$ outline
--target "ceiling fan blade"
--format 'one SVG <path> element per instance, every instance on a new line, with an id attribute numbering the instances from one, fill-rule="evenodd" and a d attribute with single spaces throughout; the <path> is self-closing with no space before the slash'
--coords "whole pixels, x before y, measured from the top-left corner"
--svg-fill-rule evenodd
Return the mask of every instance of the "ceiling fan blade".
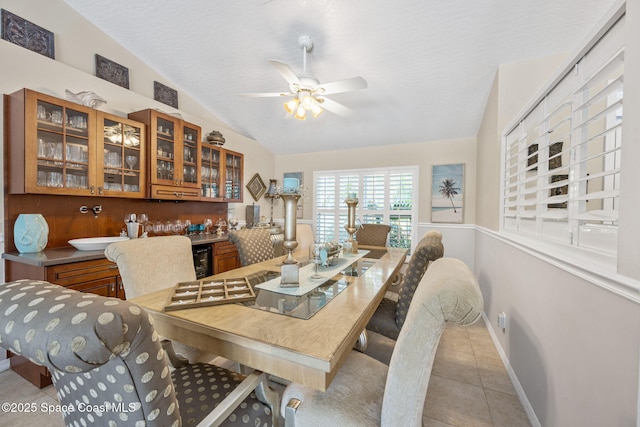
<path id="1" fill-rule="evenodd" d="M 339 93 L 358 90 L 367 88 L 367 82 L 360 76 L 336 81 L 322 84 L 316 89 L 316 93 L 323 95 Z"/>
<path id="2" fill-rule="evenodd" d="M 300 85 L 300 82 L 296 74 L 290 66 L 286 63 L 276 60 L 268 60 L 285 79 L 290 85 Z"/>
<path id="3" fill-rule="evenodd" d="M 330 112 L 342 117 L 346 117 L 350 116 L 354 111 L 348 108 L 343 105 L 329 99 L 329 98 L 318 96 L 317 99 L 321 100 L 320 107 Z"/>
<path id="4" fill-rule="evenodd" d="M 245 97 L 272 97 L 291 96 L 295 96 L 295 94 L 291 93 L 277 92 L 275 93 L 239 93 L 238 96 Z"/>

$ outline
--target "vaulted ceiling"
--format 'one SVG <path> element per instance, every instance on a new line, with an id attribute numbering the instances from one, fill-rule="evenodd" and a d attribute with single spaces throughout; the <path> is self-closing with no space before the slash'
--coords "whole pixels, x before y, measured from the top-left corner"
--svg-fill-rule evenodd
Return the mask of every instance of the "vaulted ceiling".
<path id="1" fill-rule="evenodd" d="M 571 53 L 615 1 L 611 0 L 477 0 L 471 1 L 405 0 L 401 1 L 363 0 L 188 0 L 180 2 L 173 0 L 64 0 L 67 4 L 173 83 L 173 87 L 197 100 L 235 131 L 254 139 L 277 154 L 298 153 L 392 144 L 476 137 L 498 65 L 560 53 Z M 304 34 L 312 38 L 314 46 L 307 56 L 307 70 L 323 83 L 358 76 L 364 77 L 369 86 L 363 90 L 327 96 L 354 111 L 346 118 L 327 112 L 303 121 L 287 116 L 283 106 L 285 98 L 245 98 L 237 95 L 246 92 L 288 92 L 289 84 L 267 60 L 275 59 L 288 63 L 296 73 L 302 72 L 303 58 L 297 39 Z"/>

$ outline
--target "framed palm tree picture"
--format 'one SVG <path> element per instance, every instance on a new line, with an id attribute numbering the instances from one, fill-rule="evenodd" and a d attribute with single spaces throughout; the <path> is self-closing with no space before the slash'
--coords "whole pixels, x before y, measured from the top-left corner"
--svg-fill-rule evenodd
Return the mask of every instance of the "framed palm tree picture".
<path id="1" fill-rule="evenodd" d="M 451 164 L 447 165 L 432 165 L 431 200 L 431 222 L 458 223 L 463 223 L 464 201 L 464 164 Z"/>

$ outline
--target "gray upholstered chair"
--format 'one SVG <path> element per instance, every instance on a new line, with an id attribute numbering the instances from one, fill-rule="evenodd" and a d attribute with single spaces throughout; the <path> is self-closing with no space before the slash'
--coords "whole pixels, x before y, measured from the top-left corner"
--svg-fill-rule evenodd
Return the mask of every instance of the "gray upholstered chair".
<path id="1" fill-rule="evenodd" d="M 269 229 L 265 228 L 247 228 L 229 232 L 229 239 L 237 248 L 240 260 L 242 266 L 245 266 L 271 259 L 275 257 L 275 253 Z"/>
<path id="2" fill-rule="evenodd" d="M 223 425 L 246 425 L 246 420 L 251 419 L 250 425 L 270 425 L 280 416 L 276 393 L 267 387 L 265 374 L 256 372 L 245 377 L 222 368 L 206 364 L 186 365 L 171 372 L 149 314 L 134 303 L 72 290 L 43 281 L 20 280 L 0 285 L 0 346 L 49 369 L 61 405 L 74 409 L 63 413 L 66 425 L 161 426 L 211 425 L 221 420 Z M 272 409 L 261 401 L 273 402 Z"/>
<path id="3" fill-rule="evenodd" d="M 113 243 L 108 246 L 104 252 L 107 259 L 117 264 L 127 298 L 130 299 L 163 289 L 174 287 L 177 283 L 196 280 L 196 274 L 193 262 L 192 246 L 190 238 L 183 236 L 160 236 L 148 238 L 132 239 Z M 173 341 L 175 351 L 193 362 L 198 361 L 204 362 L 212 360 L 217 355 L 210 354 L 178 342 Z M 173 354 L 170 354 L 174 363 Z"/>
<path id="4" fill-rule="evenodd" d="M 388 237 L 391 227 L 385 224 L 362 224 L 358 229 L 355 237 L 358 244 L 369 246 L 386 246 Z"/>
<path id="5" fill-rule="evenodd" d="M 368 330 L 381 334 L 395 340 L 398 336 L 403 325 L 411 302 L 415 292 L 430 263 L 444 255 L 444 248 L 442 242 L 442 234 L 438 231 L 433 230 L 427 232 L 420 241 L 411 255 L 398 292 L 398 302 L 388 298 L 383 299 L 367 326 Z"/>
<path id="6" fill-rule="evenodd" d="M 294 384 L 289 385 L 284 392 L 280 410 L 285 415 L 285 426 L 358 426 L 409 427 L 422 425 L 422 412 L 438 343 L 447 322 L 463 325 L 473 324 L 480 317 L 483 309 L 483 299 L 475 276 L 463 262 L 452 258 L 443 258 L 434 262 L 424 276 L 415 294 L 407 316 L 406 322 L 399 335 L 389 366 L 356 351 L 351 352 L 326 392 L 322 392 Z"/>

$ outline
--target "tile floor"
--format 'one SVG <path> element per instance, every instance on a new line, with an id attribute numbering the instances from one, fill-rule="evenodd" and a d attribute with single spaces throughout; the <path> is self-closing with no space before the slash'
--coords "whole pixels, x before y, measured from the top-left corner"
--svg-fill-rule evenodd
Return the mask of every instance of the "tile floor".
<path id="1" fill-rule="evenodd" d="M 511 427 L 530 426 L 528 419 L 488 332 L 485 324 L 481 321 L 470 327 L 448 326 L 445 330 L 438 348 L 423 413 L 423 426 L 428 427 L 474 426 L 479 427 Z M 0 402 L 30 403 L 35 402 L 39 410 L 43 403 L 53 405 L 57 403 L 55 391 L 52 386 L 39 390 L 10 370 L 0 372 Z M 42 425 L 56 427 L 64 425 L 61 414 L 50 415 L 38 410 L 35 414 L 0 413 L 0 426 L 9 426 L 16 427 Z"/>
<path id="2" fill-rule="evenodd" d="M 464 327 L 449 324 L 443 334 L 438 347 L 423 411 L 423 427 L 464 427 L 468 426 L 481 427 L 527 427 L 531 425 L 486 327 L 485 323 L 481 320 L 472 325 Z"/>

